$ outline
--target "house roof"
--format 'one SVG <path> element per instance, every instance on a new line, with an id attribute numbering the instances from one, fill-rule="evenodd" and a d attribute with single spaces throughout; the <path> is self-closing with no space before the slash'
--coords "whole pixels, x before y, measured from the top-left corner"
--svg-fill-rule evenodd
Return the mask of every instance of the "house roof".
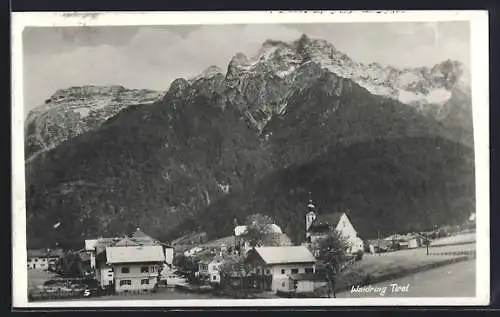
<path id="1" fill-rule="evenodd" d="M 113 264 L 114 263 L 129 263 L 152 262 L 161 262 L 165 261 L 165 255 L 162 247 L 156 245 L 154 246 L 115 246 L 106 248 L 106 257 L 107 263 Z"/>
<path id="2" fill-rule="evenodd" d="M 264 247 L 254 248 L 255 252 L 268 264 L 293 263 L 308 263 L 315 262 L 315 258 L 308 248 L 304 246 L 282 246 L 276 247 Z"/>
<path id="3" fill-rule="evenodd" d="M 143 232 L 140 228 L 136 228 L 138 229 L 130 236 L 131 239 L 140 243 L 147 244 L 160 244 L 160 242 Z"/>
<path id="4" fill-rule="evenodd" d="M 336 226 L 339 222 L 344 213 L 340 212 L 334 212 L 336 213 L 326 214 L 319 214 L 313 222 L 311 226 L 311 227 L 323 225 L 327 225 Z"/>
<path id="5" fill-rule="evenodd" d="M 98 239 L 88 239 L 86 240 L 85 241 L 85 250 L 89 251 L 94 250 L 96 249 Z"/>
<path id="6" fill-rule="evenodd" d="M 65 252 L 61 249 L 30 249 L 28 250 L 27 251 L 27 256 L 28 258 L 39 257 L 63 257 Z"/>
<path id="7" fill-rule="evenodd" d="M 125 237 L 120 240 L 121 241 L 116 242 L 113 246 L 119 247 L 124 246 L 137 246 L 141 245 L 141 244 L 135 241 L 128 237 Z"/>

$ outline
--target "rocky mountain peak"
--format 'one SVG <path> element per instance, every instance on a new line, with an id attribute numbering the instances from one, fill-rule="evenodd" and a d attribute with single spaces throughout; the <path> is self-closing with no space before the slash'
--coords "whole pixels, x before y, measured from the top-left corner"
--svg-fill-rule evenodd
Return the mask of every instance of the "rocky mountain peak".
<path id="1" fill-rule="evenodd" d="M 249 61 L 246 55 L 240 52 L 234 56 L 230 62 L 229 66 L 247 66 L 249 63 Z"/>
<path id="2" fill-rule="evenodd" d="M 58 90 L 41 105 L 30 111 L 25 122 L 27 145 L 26 153 L 28 161 L 66 141 L 87 131 L 97 128 L 108 119 L 127 107 L 132 105 L 153 103 L 162 99 L 163 92 L 144 89 L 128 89 L 120 85 L 101 86 L 93 85 L 74 86 Z"/>
<path id="3" fill-rule="evenodd" d="M 170 86 L 169 89 L 164 98 L 164 100 L 177 99 L 182 97 L 186 90 L 189 86 L 189 82 L 186 79 L 182 78 L 178 78 L 173 81 Z"/>
<path id="4" fill-rule="evenodd" d="M 211 65 L 202 72 L 202 74 L 206 76 L 209 75 L 223 73 L 222 69 L 215 65 Z"/>

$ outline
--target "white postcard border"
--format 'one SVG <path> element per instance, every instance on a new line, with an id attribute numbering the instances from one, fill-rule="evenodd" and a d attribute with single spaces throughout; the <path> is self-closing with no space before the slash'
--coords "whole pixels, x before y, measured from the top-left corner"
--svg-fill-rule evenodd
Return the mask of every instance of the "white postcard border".
<path id="1" fill-rule="evenodd" d="M 120 13 L 116 12 L 42 13 L 29 12 L 12 14 L 12 196 L 12 216 L 13 277 L 12 282 L 13 308 L 34 307 L 40 308 L 59 307 L 184 307 L 202 306 L 211 307 L 264 306 L 428 306 L 485 305 L 489 304 L 490 267 L 489 262 L 489 212 L 490 208 L 489 195 L 489 58 L 488 15 L 487 11 L 388 11 L 370 12 L 352 11 L 292 11 L 231 12 L 134 12 Z M 416 22 L 419 21 L 471 21 L 471 59 L 472 94 L 476 171 L 476 216 L 477 222 L 476 297 L 467 298 L 358 298 L 312 299 L 280 299 L 224 300 L 220 299 L 200 300 L 116 300 L 33 302 L 27 300 L 26 236 L 24 146 L 23 67 L 23 54 L 22 31 L 27 26 L 49 27 L 62 26 L 176 25 L 183 24 L 245 24 L 260 23 L 264 24 L 287 23 L 344 23 L 367 22 Z"/>

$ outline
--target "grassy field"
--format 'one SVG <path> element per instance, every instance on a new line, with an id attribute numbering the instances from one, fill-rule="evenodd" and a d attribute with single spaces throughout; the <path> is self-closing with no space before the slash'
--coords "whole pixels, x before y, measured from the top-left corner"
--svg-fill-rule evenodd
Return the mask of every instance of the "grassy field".
<path id="1" fill-rule="evenodd" d="M 474 233 L 467 233 L 465 234 L 461 234 L 453 236 L 443 238 L 435 240 L 431 243 L 431 247 L 435 247 L 448 245 L 461 244 L 468 244 L 475 243 L 476 241 L 476 234 Z"/>
<path id="2" fill-rule="evenodd" d="M 393 252 L 377 254 L 365 254 L 362 260 L 356 263 L 349 271 L 345 273 L 338 286 L 339 291 L 358 284 L 369 284 L 375 281 L 380 281 L 386 278 L 388 279 L 397 277 L 445 264 L 462 258 L 464 256 L 454 255 L 426 255 L 426 248 L 417 248 L 419 249 L 403 250 Z M 430 248 L 429 252 L 433 251 L 446 252 L 454 252 L 475 249 L 475 244 L 465 244 L 463 245 L 453 245 Z"/>
<path id="3" fill-rule="evenodd" d="M 28 273 L 28 286 L 29 288 L 44 284 L 47 281 L 52 279 L 57 278 L 57 275 L 51 272 L 46 271 L 29 269 L 27 275 Z"/>

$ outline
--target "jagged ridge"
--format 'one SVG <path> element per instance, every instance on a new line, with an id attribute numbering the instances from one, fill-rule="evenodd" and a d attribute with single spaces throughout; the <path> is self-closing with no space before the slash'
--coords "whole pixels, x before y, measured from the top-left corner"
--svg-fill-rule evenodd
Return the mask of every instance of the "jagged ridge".
<path id="1" fill-rule="evenodd" d="M 39 155 L 80 134 L 98 127 L 109 118 L 131 105 L 154 103 L 162 98 L 163 93 L 151 90 L 141 89 L 128 89 L 122 86 L 90 86 L 71 87 L 59 90 L 46 100 L 44 104 L 30 111 L 26 120 L 26 157 L 28 162 Z"/>

